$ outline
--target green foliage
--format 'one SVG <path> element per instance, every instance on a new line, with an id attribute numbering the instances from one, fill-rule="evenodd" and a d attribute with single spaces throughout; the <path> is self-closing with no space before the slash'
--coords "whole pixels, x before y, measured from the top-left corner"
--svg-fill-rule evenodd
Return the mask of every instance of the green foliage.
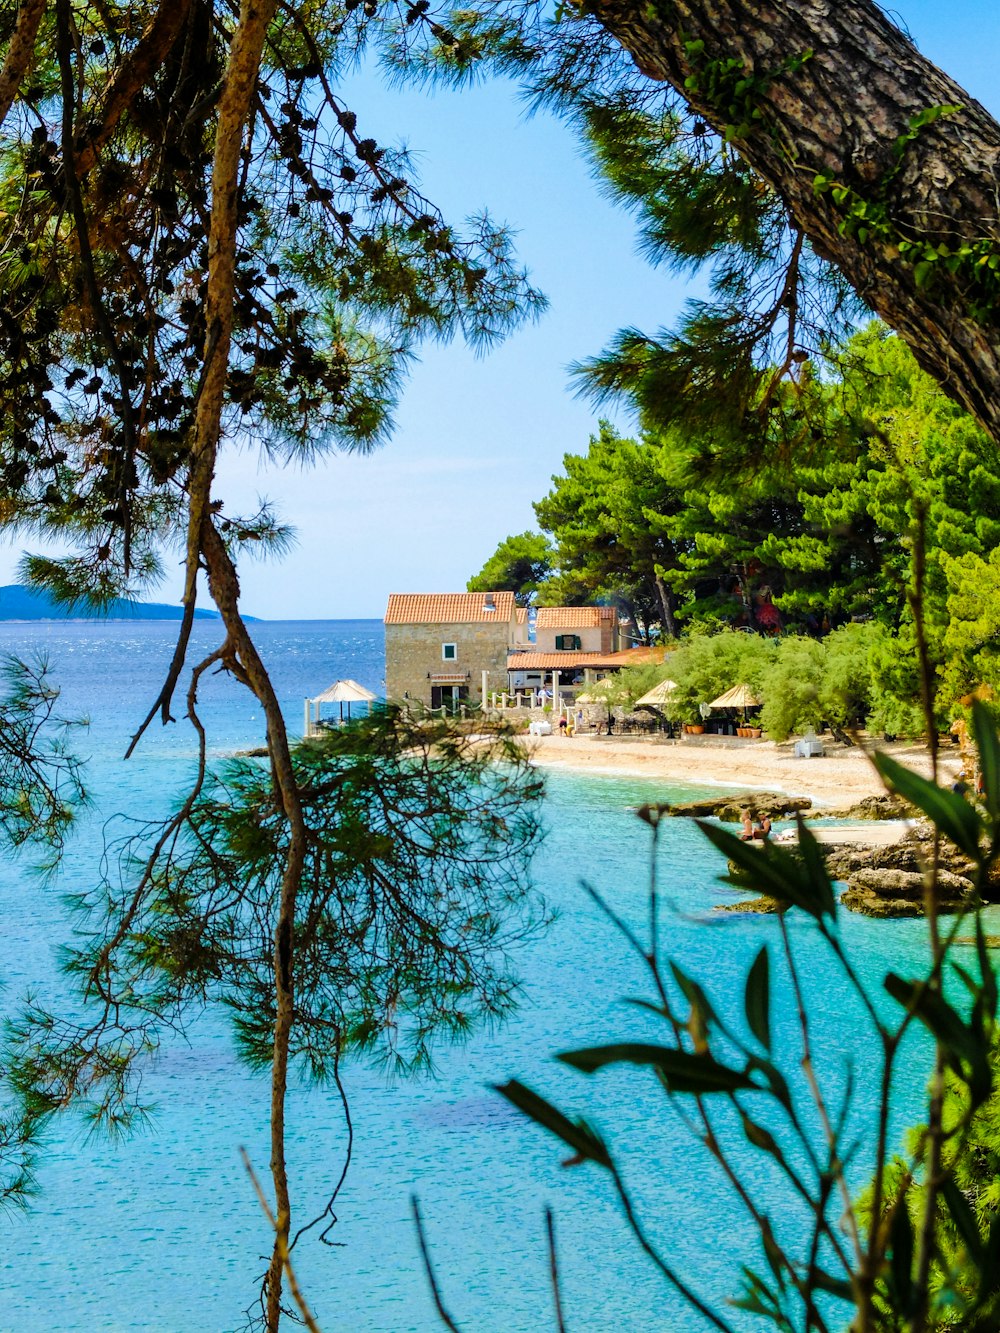
<path id="1" fill-rule="evenodd" d="M 819 703 L 822 715 L 828 722 L 841 728 L 864 724 L 872 705 L 872 655 L 874 643 L 886 633 L 875 621 L 863 624 L 849 623 L 822 639 L 823 653 L 822 670 L 818 688 Z"/>
<path id="2" fill-rule="evenodd" d="M 824 645 L 813 639 L 790 637 L 783 640 L 778 647 L 772 663 L 763 675 L 761 686 L 763 705 L 760 716 L 761 723 L 772 740 L 783 741 L 792 733 L 817 728 L 824 718 L 821 694 L 826 653 Z"/>
<path id="3" fill-rule="evenodd" d="M 933 1256 L 929 1281 L 932 1293 L 932 1315 L 927 1328 L 934 1330 L 963 1330 L 981 1333 L 995 1327 L 1000 1311 L 1000 1281 L 997 1276 L 1000 1257 L 1000 1097 L 995 1093 L 984 1100 L 974 1099 L 967 1080 L 950 1070 L 945 1074 L 942 1122 L 946 1136 L 941 1155 L 950 1180 L 932 1204 Z M 927 1176 L 930 1142 L 926 1126 L 918 1126 L 907 1135 L 906 1156 L 896 1156 L 886 1165 L 886 1204 L 904 1216 L 912 1233 L 919 1229 L 928 1206 Z M 896 1333 L 901 1327 L 898 1291 L 889 1274 L 877 1293 L 876 1333 Z M 1000 1048 L 994 1031 L 987 1054 L 992 1087 L 997 1088 L 1000 1071 Z M 870 1186 L 860 1199 L 862 1213 L 871 1212 L 872 1194 Z"/>
<path id="4" fill-rule="evenodd" d="M 51 873 L 60 863 L 73 822 L 88 800 L 83 781 L 83 765 L 70 746 L 73 728 L 83 725 L 60 718 L 56 712 L 59 696 L 44 658 L 29 662 L 7 656 L 0 669 L 4 692 L 0 700 L 0 845 L 9 851 L 24 850 L 40 854 L 39 869 Z M 35 1192 L 34 1167 L 39 1144 L 39 1125 L 32 1106 L 18 1099 L 16 1083 L 8 1075 L 0 1089 L 0 1208 L 24 1205 Z"/>
<path id="5" fill-rule="evenodd" d="M 195 420 L 216 330 L 206 309 L 212 176 L 220 87 L 239 15 L 181 3 L 152 22 L 138 7 L 90 10 L 69 2 L 46 11 L 20 95 L 0 137 L 0 293 L 9 318 L 0 331 L 0 526 L 69 547 L 69 557 L 32 562 L 29 574 L 59 599 L 100 601 L 141 591 L 159 576 L 164 543 L 182 543 Z M 237 193 L 233 285 L 234 334 L 224 372 L 223 437 L 252 438 L 275 459 L 308 461 L 329 448 L 370 449 L 385 439 L 403 377 L 421 340 L 461 336 L 474 346 L 486 346 L 545 303 L 513 261 L 510 232 L 484 215 L 454 226 L 421 192 L 407 151 L 377 142 L 338 94 L 335 72 L 369 46 L 385 52 L 397 42 L 392 27 L 357 7 L 345 13 L 322 6 L 278 13 L 265 44 Z M 273 524 L 226 511 L 216 518 L 222 535 L 267 544 Z M 422 20 L 409 39 L 435 41 Z"/>
<path id="6" fill-rule="evenodd" d="M 749 70 L 740 59 L 731 57 L 711 59 L 706 57 L 706 43 L 701 39 L 684 42 L 685 55 L 695 71 L 684 80 L 685 91 L 697 94 L 718 112 L 724 124 L 723 138 L 727 142 L 746 138 L 763 118 L 762 99 L 777 75 L 796 73 L 814 54 L 811 50 L 785 60 L 780 68 L 772 73 L 756 74 Z"/>
<path id="7" fill-rule="evenodd" d="M 636 701 L 664 679 L 672 678 L 672 664 L 676 654 L 670 653 L 664 663 L 650 663 L 644 666 L 626 667 L 609 675 L 603 680 L 588 688 L 587 692 L 592 698 L 604 700 L 609 709 L 620 708 L 630 712 Z M 661 710 L 673 715 L 672 701 Z"/>
<path id="8" fill-rule="evenodd" d="M 907 151 L 923 130 L 941 119 L 963 110 L 960 104 L 943 104 L 929 107 L 910 117 L 908 129 L 896 139 L 892 151 L 892 164 L 874 185 L 863 192 L 851 185 L 836 181 L 829 172 L 818 173 L 813 181 L 816 194 L 828 194 L 843 215 L 837 229 L 843 235 L 855 238 L 862 246 L 872 242 L 884 247 L 891 246 L 903 261 L 913 266 L 914 282 L 919 289 L 931 289 L 944 273 L 961 280 L 969 314 L 983 323 L 995 321 L 1000 288 L 1000 252 L 993 237 L 984 236 L 974 241 L 951 244 L 945 241 L 934 241 L 900 228 L 893 218 L 888 196 L 890 188 L 902 169 Z"/>
<path id="9" fill-rule="evenodd" d="M 60 718 L 56 712 L 60 692 L 52 681 L 47 661 L 42 657 L 30 663 L 8 656 L 0 667 L 0 677 L 6 690 L 0 701 L 0 843 L 16 849 L 30 844 L 44 852 L 50 865 L 54 865 L 62 853 L 73 819 L 88 800 L 83 781 L 83 765 L 70 746 L 72 730 L 85 724 Z"/>
<path id="10" fill-rule="evenodd" d="M 664 574 L 676 566 L 678 550 L 665 531 L 664 519 L 681 504 L 680 492 L 662 475 L 656 450 L 621 437 L 609 423 L 602 421 L 598 435 L 591 437 L 587 454 L 564 456 L 565 476 L 555 477 L 553 489 L 534 506 L 540 526 L 555 538 L 557 575 L 545 590 L 544 601 L 565 599 L 572 603 L 600 596 L 617 601 L 642 627 L 658 622 L 669 636 L 674 633 L 671 592 L 663 585 Z"/>
<path id="11" fill-rule="evenodd" d="M 786 426 L 797 422 L 795 444 L 777 439 L 752 471 L 723 467 L 711 441 L 678 426 L 626 440 L 605 424 L 585 455 L 568 455 L 550 493 L 535 505 L 541 527 L 553 537 L 554 568 L 538 595 L 546 603 L 614 599 L 647 634 L 656 626 L 671 636 L 684 625 L 755 629 L 830 640 L 823 653 L 798 643 L 771 682 L 765 725 L 778 737 L 823 718 L 841 726 L 869 717 L 873 730 L 911 736 L 924 730 L 915 660 L 913 596 L 919 550 L 923 623 L 932 661 L 939 719 L 945 726 L 961 698 L 983 684 L 1000 691 L 991 597 L 1000 532 L 1000 473 L 992 441 L 919 367 L 900 340 L 875 323 L 853 336 L 841 349 L 837 379 L 803 379 L 798 396 L 786 399 Z M 640 152 L 640 166 L 625 158 L 615 169 L 635 173 L 637 193 L 650 166 Z M 687 711 L 710 695 L 680 695 Z"/>
<path id="12" fill-rule="evenodd" d="M 737 684 L 747 684 L 757 697 L 761 697 L 764 681 L 776 658 L 777 644 L 759 636 L 730 630 L 715 634 L 697 634 L 686 639 L 670 657 L 667 675 L 677 683 L 678 689 L 672 694 L 671 707 L 679 718 L 693 722 L 701 721 L 699 705 L 707 704 Z"/>
<path id="13" fill-rule="evenodd" d="M 634 1068 L 638 1079 L 654 1074 L 665 1097 L 726 1180 L 733 1207 L 737 1197 L 758 1231 L 759 1259 L 744 1262 L 742 1291 L 728 1304 L 759 1316 L 784 1333 L 801 1327 L 823 1333 L 847 1326 L 882 1333 L 959 1329 L 982 1333 L 995 1328 L 1000 1306 L 1000 1090 L 1000 1052 L 996 1032 L 998 990 L 978 896 L 947 927 L 935 917 L 926 958 L 911 977 L 886 973 L 880 995 L 858 974 L 840 936 L 837 901 L 821 845 L 800 818 L 797 848 L 745 843 L 714 822 L 701 822 L 702 830 L 723 856 L 738 865 L 750 891 L 778 901 L 771 939 L 759 949 L 745 975 L 743 1026 L 674 960 L 664 957 L 655 854 L 662 807 L 646 807 L 637 813 L 651 828 L 654 846 L 647 933 L 628 924 L 591 891 L 648 974 L 654 998 L 638 1002 L 659 1030 L 652 1040 L 620 1040 L 611 1032 L 602 1043 L 561 1053 L 557 1059 L 590 1077 L 615 1064 Z M 519 1110 L 574 1150 L 569 1166 L 598 1170 L 620 1200 L 624 1222 L 666 1281 L 705 1325 L 730 1329 L 714 1293 L 676 1267 L 658 1218 L 640 1219 L 619 1167 L 621 1129 L 609 1124 L 599 1136 L 584 1118 L 572 1118 L 516 1080 L 498 1088 Z M 877 761 L 889 789 L 921 810 L 938 832 L 969 855 L 980 888 L 1000 849 L 1000 740 L 983 706 L 975 705 L 972 719 L 986 785 L 981 807 L 884 757 Z M 832 1094 L 829 1058 L 814 1039 L 812 1003 L 801 979 L 798 936 L 786 918 L 796 912 L 806 917 L 855 1000 L 874 1055 L 846 1081 L 838 1069 Z M 935 1056 L 924 1125 L 912 1133 L 904 1154 L 896 1156 L 891 1139 L 895 1091 L 914 1052 L 909 1031 L 920 1026 Z M 850 1177 L 859 1142 L 874 1154 L 873 1178 L 862 1200 L 852 1199 Z M 795 1006 L 776 1013 L 771 990 L 779 971 Z M 937 865 L 927 867 L 932 916 Z M 866 1080 L 864 1101 L 856 1100 L 856 1077 Z M 958 933 L 974 930 L 971 955 Z M 634 1171 L 639 1145 L 627 1145 Z"/>
<path id="14" fill-rule="evenodd" d="M 289 1044 L 291 1058 L 316 1080 L 332 1079 L 342 1056 L 362 1051 L 399 1072 L 428 1067 L 435 1039 L 462 1037 L 477 1024 L 508 1015 L 518 992 L 511 953 L 544 919 L 544 909 L 530 881 L 529 864 L 539 837 L 537 810 L 543 784 L 505 730 L 474 742 L 442 721 L 418 722 L 389 709 L 298 746 L 293 757 L 308 833 L 294 916 L 295 1012 Z M 82 939 L 68 957 L 67 972 L 99 1010 L 77 1023 L 30 1006 L 17 1026 L 8 1068 L 37 1117 L 78 1102 L 98 1124 L 129 1126 L 140 1113 L 141 1064 L 165 1024 L 181 1029 L 207 1003 L 229 1014 L 239 1054 L 251 1065 L 269 1067 L 275 1042 L 274 937 L 289 847 L 290 823 L 276 802 L 267 765 L 236 758 L 220 767 L 168 826 L 129 830 L 107 849 L 108 877 L 99 890 L 80 899 Z"/>
<path id="15" fill-rule="evenodd" d="M 528 531 L 504 539 L 480 571 L 467 582 L 467 591 L 514 591 L 517 605 L 528 606 L 552 571 L 554 552 L 546 536 Z"/>

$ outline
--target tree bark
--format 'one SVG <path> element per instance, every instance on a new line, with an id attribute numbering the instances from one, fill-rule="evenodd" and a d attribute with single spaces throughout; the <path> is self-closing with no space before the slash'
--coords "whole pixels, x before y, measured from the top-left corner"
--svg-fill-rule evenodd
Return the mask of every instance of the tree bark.
<path id="1" fill-rule="evenodd" d="M 670 638 L 674 639 L 678 637 L 677 625 L 674 614 L 674 599 L 672 591 L 668 589 L 663 579 L 657 574 L 654 575 L 656 587 L 661 607 L 663 629 Z"/>
<path id="2" fill-rule="evenodd" d="M 16 24 L 0 74 L 0 123 L 5 119 L 33 57 L 36 38 L 46 5 L 46 0 L 24 0 L 19 9 Z"/>
<path id="3" fill-rule="evenodd" d="M 289 1243 L 291 1208 L 285 1148 L 285 1111 L 290 1036 L 294 1019 L 294 920 L 306 842 L 306 829 L 285 726 L 274 689 L 240 614 L 237 571 L 213 522 L 211 492 L 217 458 L 234 317 L 235 268 L 241 152 L 248 129 L 267 31 L 278 0 L 242 0 L 219 100 L 212 179 L 212 212 L 209 238 L 204 367 L 196 414 L 189 480 L 187 559 L 184 601 L 186 611 L 195 605 L 199 568 L 207 568 L 210 590 L 238 659 L 228 664 L 261 701 L 267 721 L 267 743 L 275 794 L 289 825 L 289 839 L 274 930 L 273 955 L 275 1016 L 271 1078 L 271 1175 L 275 1193 L 274 1242 L 265 1287 L 267 1333 L 277 1333 L 281 1318 L 282 1276 Z"/>
<path id="4" fill-rule="evenodd" d="M 115 131 L 123 115 L 131 106 L 139 92 L 149 83 L 183 28 L 191 7 L 191 0 L 163 0 L 129 58 L 109 84 L 100 108 L 100 123 L 88 132 L 77 146 L 76 159 L 78 173 L 81 177 L 89 172 L 97 161 L 99 153 Z"/>
<path id="5" fill-rule="evenodd" d="M 813 185 L 819 173 L 849 188 L 861 199 L 884 203 L 897 238 L 947 246 L 952 255 L 961 244 L 983 243 L 1000 258 L 998 199 L 1000 126 L 979 103 L 927 59 L 870 0 L 602 0 L 591 12 L 623 44 L 645 75 L 672 85 L 696 114 L 722 134 L 735 116 L 704 93 L 706 67 L 713 61 L 738 58 L 747 74 L 763 81 L 752 96 L 761 116 L 735 144 L 746 161 L 778 194 L 817 252 L 836 265 L 865 302 L 907 341 L 923 368 L 1000 440 L 1000 302 L 993 298 L 985 314 L 971 315 L 970 305 L 982 299 L 984 289 L 971 264 L 954 273 L 935 261 L 930 283 L 911 258 L 901 257 L 894 238 L 842 235 L 845 205 Z M 905 145 L 897 172 L 895 146 L 916 114 L 956 103 L 962 109 L 918 130 Z M 811 54 L 797 70 L 784 69 L 784 61 Z"/>

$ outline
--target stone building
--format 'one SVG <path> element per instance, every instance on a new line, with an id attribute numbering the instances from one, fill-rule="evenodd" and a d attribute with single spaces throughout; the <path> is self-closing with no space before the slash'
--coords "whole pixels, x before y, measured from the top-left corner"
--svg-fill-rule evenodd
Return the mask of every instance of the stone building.
<path id="1" fill-rule="evenodd" d="M 614 607 L 606 606 L 585 606 L 581 607 L 540 607 L 536 614 L 534 651 L 538 653 L 580 652 L 608 654 L 619 651 L 618 615 Z"/>
<path id="2" fill-rule="evenodd" d="M 523 632 L 518 623 L 513 592 L 489 593 L 419 594 L 391 594 L 385 616 L 386 694 L 390 701 L 413 700 L 433 708 L 457 708 L 464 702 L 481 703 L 484 678 L 487 692 L 507 689 L 507 653 Z"/>

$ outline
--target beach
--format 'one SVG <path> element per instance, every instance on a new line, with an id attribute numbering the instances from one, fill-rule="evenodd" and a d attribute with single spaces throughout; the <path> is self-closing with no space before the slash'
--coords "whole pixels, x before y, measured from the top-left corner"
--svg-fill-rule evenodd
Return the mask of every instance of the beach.
<path id="1" fill-rule="evenodd" d="M 926 746 L 910 742 L 867 743 L 865 749 L 827 742 L 824 757 L 796 758 L 792 742 L 696 737 L 676 741 L 600 735 L 592 732 L 568 737 L 558 735 L 523 738 L 535 762 L 541 766 L 574 769 L 585 773 L 648 778 L 701 786 L 767 790 L 811 798 L 815 807 L 837 813 L 868 796 L 882 794 L 885 790 L 870 757 L 875 748 L 888 753 L 909 767 L 930 776 L 930 761 Z M 962 765 L 958 748 L 945 747 L 939 755 L 939 781 L 955 781 Z"/>

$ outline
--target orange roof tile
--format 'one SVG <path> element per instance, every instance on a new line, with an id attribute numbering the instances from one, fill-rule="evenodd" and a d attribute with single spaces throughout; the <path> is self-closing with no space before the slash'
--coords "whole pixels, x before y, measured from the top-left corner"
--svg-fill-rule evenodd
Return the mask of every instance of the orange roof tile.
<path id="1" fill-rule="evenodd" d="M 663 661 L 664 648 L 643 647 L 612 653 L 601 653 L 597 651 L 517 652 L 509 654 L 507 660 L 507 671 L 532 670 L 578 669 L 584 667 L 593 667 L 599 669 L 611 669 Z"/>
<path id="2" fill-rule="evenodd" d="M 514 592 L 506 591 L 491 593 L 400 594 L 390 594 L 384 624 L 496 623 L 507 625 L 511 620 L 514 609 Z M 488 599 L 492 599 L 495 609 L 486 610 Z"/>
<path id="3" fill-rule="evenodd" d="M 516 617 L 516 622 L 519 624 L 526 624 L 528 620 L 528 607 L 516 607 L 515 611 Z"/>
<path id="4" fill-rule="evenodd" d="M 614 607 L 606 606 L 586 606 L 582 607 L 542 607 L 538 609 L 536 617 L 536 629 L 594 628 L 607 623 L 613 624 L 617 619 L 617 613 Z"/>

